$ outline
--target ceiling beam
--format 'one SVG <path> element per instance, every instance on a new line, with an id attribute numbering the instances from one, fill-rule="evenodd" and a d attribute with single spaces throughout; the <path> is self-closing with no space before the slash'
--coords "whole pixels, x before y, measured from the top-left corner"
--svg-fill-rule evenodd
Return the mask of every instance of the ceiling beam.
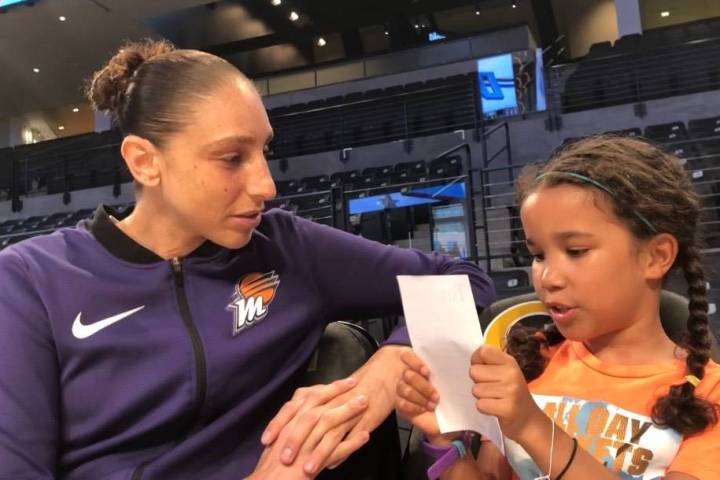
<path id="1" fill-rule="evenodd" d="M 300 26 L 286 18 L 287 8 L 276 8 L 267 0 L 245 0 L 241 3 L 250 13 L 266 23 L 276 33 L 210 46 L 204 46 L 203 50 L 220 55 L 227 55 L 282 44 L 292 43 L 298 48 L 309 63 L 313 63 L 313 42 L 316 37 L 333 33 L 340 33 L 343 38 L 348 58 L 362 54 L 362 44 L 353 32 L 357 32 L 359 27 L 374 25 L 385 25 L 391 33 L 392 48 L 400 48 L 421 44 L 424 40 L 409 21 L 409 16 L 426 15 L 432 24 L 435 20 L 433 13 L 442 10 L 476 4 L 470 0 L 402 0 L 398 1 L 376 0 L 369 0 L 365 3 L 351 3 L 334 0 L 293 0 L 299 13 L 308 17 L 307 22 Z M 496 5 L 510 0 L 480 0 L 483 5 Z"/>
<path id="2" fill-rule="evenodd" d="M 286 10 L 272 6 L 268 0 L 245 0 L 240 2 L 253 16 L 266 23 L 276 34 L 279 41 L 274 44 L 286 43 L 291 43 L 297 48 L 308 63 L 314 63 L 314 57 L 312 40 L 298 23 L 291 21 L 286 15 Z M 253 50 L 241 44 L 246 41 L 252 45 L 255 38 L 245 40 L 234 42 L 225 45 L 235 44 L 241 48 L 235 50 L 235 52 L 242 51 Z M 272 46 L 273 44 L 263 44 L 272 39 L 272 35 L 267 35 L 260 38 L 265 40 L 259 42 L 265 46 Z"/>

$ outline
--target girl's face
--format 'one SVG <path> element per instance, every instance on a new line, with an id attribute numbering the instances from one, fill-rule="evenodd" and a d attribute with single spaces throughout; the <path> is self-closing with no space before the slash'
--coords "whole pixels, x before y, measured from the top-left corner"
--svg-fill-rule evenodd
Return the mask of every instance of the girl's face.
<path id="1" fill-rule="evenodd" d="M 521 217 L 529 251 L 533 255 L 532 274 L 535 291 L 547 307 L 554 322 L 565 337 L 577 341 L 586 341 L 625 330 L 641 318 L 658 313 L 648 312 L 650 290 L 641 261 L 641 244 L 613 213 L 609 200 L 594 190 L 566 184 L 553 187 L 542 187 L 530 194 L 521 207 Z"/>
<path id="2" fill-rule="evenodd" d="M 272 137 L 272 130 L 262 101 L 250 82 L 238 78 L 215 91 L 192 112 L 192 121 L 187 128 L 170 138 L 162 153 L 161 186 L 164 205 L 189 234 L 210 240 L 227 248 L 241 248 L 249 242 L 252 232 L 259 223 L 264 203 L 275 196 L 275 188 L 266 159 L 267 147 Z"/>

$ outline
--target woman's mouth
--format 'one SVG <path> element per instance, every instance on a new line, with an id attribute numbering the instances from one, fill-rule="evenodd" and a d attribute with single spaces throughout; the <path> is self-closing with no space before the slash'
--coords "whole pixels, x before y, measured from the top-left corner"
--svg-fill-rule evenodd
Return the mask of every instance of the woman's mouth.
<path id="1" fill-rule="evenodd" d="M 261 212 L 257 211 L 244 214 L 235 215 L 231 216 L 233 223 L 245 229 L 253 229 L 258 226 L 261 220 Z"/>

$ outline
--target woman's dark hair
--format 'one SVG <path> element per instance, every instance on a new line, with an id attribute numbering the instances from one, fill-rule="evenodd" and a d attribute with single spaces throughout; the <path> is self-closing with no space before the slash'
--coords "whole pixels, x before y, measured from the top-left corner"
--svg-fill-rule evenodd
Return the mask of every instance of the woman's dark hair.
<path id="1" fill-rule="evenodd" d="M 532 166 L 525 169 L 518 180 L 517 190 L 519 206 L 533 192 L 540 188 L 568 184 L 590 189 L 596 194 L 604 196 L 611 204 L 615 215 L 622 221 L 637 239 L 644 240 L 665 232 L 675 237 L 678 243 L 678 254 L 672 267 L 681 269 L 688 285 L 689 311 L 686 333 L 680 344 L 687 352 L 686 363 L 687 373 L 702 380 L 710 356 L 711 344 L 707 313 L 706 284 L 700 253 L 700 201 L 678 158 L 644 140 L 628 137 L 601 135 L 582 139 L 555 152 L 543 167 Z M 695 396 L 695 387 L 689 382 L 670 386 L 669 393 L 655 401 L 652 412 L 653 422 L 662 427 L 670 427 L 683 434 L 698 433 L 718 421 L 717 405 Z M 540 375 L 548 362 L 542 354 L 544 348 L 561 342 L 564 338 L 553 324 L 543 332 L 526 328 L 513 329 L 509 334 L 506 349 L 518 361 L 528 381 Z M 610 195 L 582 180 L 562 173 L 578 174 L 600 183 L 612 191 Z"/>
<path id="2" fill-rule="evenodd" d="M 157 146 L 162 146 L 165 137 L 179 131 L 189 124 L 191 115 L 198 99 L 206 98 L 213 89 L 234 78 L 247 78 L 228 61 L 211 54 L 195 50 L 177 50 L 167 41 L 146 40 L 141 42 L 125 44 L 103 68 L 95 73 L 87 89 L 86 95 L 96 110 L 110 113 L 113 119 L 124 135 L 134 134 L 147 139 Z"/>

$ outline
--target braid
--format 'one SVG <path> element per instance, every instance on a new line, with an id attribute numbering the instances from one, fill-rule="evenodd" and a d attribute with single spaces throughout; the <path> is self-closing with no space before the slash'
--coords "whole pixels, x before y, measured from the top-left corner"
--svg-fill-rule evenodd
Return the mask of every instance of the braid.
<path id="1" fill-rule="evenodd" d="M 699 379 L 704 377 L 705 367 L 710 357 L 711 342 L 708 324 L 705 276 L 700 258 L 699 249 L 695 246 L 687 246 L 680 259 L 688 286 L 689 308 L 689 317 L 687 323 L 687 332 L 683 344 L 687 351 L 686 366 L 688 374 L 693 375 Z M 688 381 L 681 384 L 671 386 L 668 394 L 656 401 L 652 413 L 653 421 L 660 426 L 670 427 L 683 434 L 699 433 L 717 422 L 717 406 L 694 395 L 696 387 Z"/>
<path id="2" fill-rule="evenodd" d="M 688 247 L 683 260 L 683 269 L 688 288 L 689 307 L 688 332 L 686 343 L 690 353 L 687 361 L 688 371 L 700 379 L 704 377 L 704 368 L 710 357 L 711 344 L 708 323 L 708 304 L 706 296 L 706 286 L 704 270 L 700 258 L 700 253 L 697 247 Z"/>

